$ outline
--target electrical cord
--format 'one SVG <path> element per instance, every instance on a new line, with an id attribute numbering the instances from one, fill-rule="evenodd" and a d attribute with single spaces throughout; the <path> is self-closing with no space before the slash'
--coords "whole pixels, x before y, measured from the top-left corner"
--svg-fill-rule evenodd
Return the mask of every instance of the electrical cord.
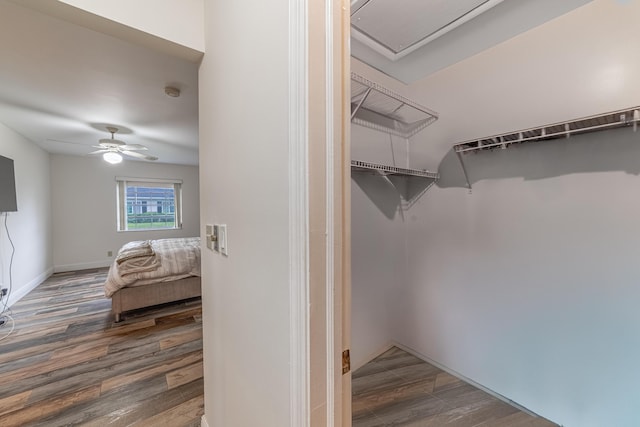
<path id="1" fill-rule="evenodd" d="M 4 226 L 6 231 L 7 237 L 11 246 L 12 250 L 10 258 L 9 267 L 9 283 L 7 295 L 3 296 L 3 308 L 1 313 L 3 313 L 7 310 L 8 306 L 8 302 L 12 291 L 12 267 L 15 251 L 15 247 L 13 242 L 11 238 L 7 223 L 8 216 L 8 212 L 5 212 Z"/>
<path id="2" fill-rule="evenodd" d="M 4 314 L 0 316 L 2 318 L 6 321 L 2 324 L 5 325 L 7 324 L 10 319 L 11 323 L 11 329 L 4 336 L 0 337 L 0 341 L 2 341 L 10 336 L 14 330 L 15 326 L 15 322 L 12 316 L 8 314 Z"/>
<path id="3" fill-rule="evenodd" d="M 0 342 L 1 341 L 7 338 L 13 331 L 15 327 L 15 322 L 13 318 L 7 311 L 10 310 L 8 306 L 9 299 L 12 291 L 12 266 L 15 253 L 15 246 L 11 238 L 9 230 L 7 223 L 8 216 L 8 212 L 5 212 L 4 226 L 7 234 L 8 239 L 12 249 L 9 265 L 9 281 L 8 290 L 7 294 L 2 296 L 3 306 L 0 312 L 0 319 L 3 319 L 4 321 L 0 326 L 6 325 L 9 319 L 11 322 L 11 328 L 9 332 L 4 336 L 0 338 Z"/>

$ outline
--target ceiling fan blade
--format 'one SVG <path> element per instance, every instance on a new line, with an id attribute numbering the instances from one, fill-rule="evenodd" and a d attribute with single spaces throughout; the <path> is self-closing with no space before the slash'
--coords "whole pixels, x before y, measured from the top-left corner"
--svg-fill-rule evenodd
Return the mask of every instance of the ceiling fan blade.
<path id="1" fill-rule="evenodd" d="M 158 160 L 158 157 L 154 156 L 147 155 L 140 153 L 132 151 L 128 151 L 124 150 L 126 151 L 121 151 L 122 154 L 133 157 L 152 161 Z"/>
<path id="2" fill-rule="evenodd" d="M 87 155 L 100 154 L 102 154 L 110 151 L 112 150 L 101 149 L 103 150 L 99 150 L 88 153 Z"/>
<path id="3" fill-rule="evenodd" d="M 134 151 L 147 150 L 148 148 L 140 144 L 129 144 L 121 146 L 118 148 L 122 150 Z"/>

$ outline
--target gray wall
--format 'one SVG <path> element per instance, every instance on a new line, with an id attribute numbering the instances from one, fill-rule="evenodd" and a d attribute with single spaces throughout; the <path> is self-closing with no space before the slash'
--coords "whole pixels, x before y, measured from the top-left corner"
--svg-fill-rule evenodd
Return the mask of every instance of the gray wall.
<path id="1" fill-rule="evenodd" d="M 110 265 L 118 249 L 126 242 L 137 240 L 200 236 L 199 215 L 199 186 L 198 167 L 133 161 L 126 160 L 116 165 L 110 165 L 98 157 L 57 155 L 51 155 L 51 189 L 53 201 L 53 257 L 55 271 L 69 271 Z M 183 229 L 116 232 L 116 176 L 143 178 L 182 179 Z M 112 251 L 113 256 L 108 258 L 107 251 Z"/>
<path id="2" fill-rule="evenodd" d="M 52 232 L 49 155 L 29 140 L 0 123 L 0 155 L 14 159 L 18 211 L 9 213 L 6 224 L 15 248 L 11 279 L 13 283 L 9 304 L 13 303 L 25 295 L 50 275 L 52 271 Z M 3 287 L 9 287 L 10 278 L 9 273 L 12 249 L 4 225 L 5 218 L 2 214 L 0 230 L 0 281 Z"/>
<path id="3" fill-rule="evenodd" d="M 400 307 L 393 316 L 393 337 L 399 342 L 550 419 L 568 426 L 636 426 L 640 421 L 636 405 L 629 405 L 640 376 L 635 366 L 640 354 L 640 342 L 636 337 L 640 319 L 637 303 L 640 297 L 637 237 L 640 233 L 640 202 L 636 194 L 640 187 L 640 134 L 625 129 L 547 143 L 541 143 L 467 156 L 465 160 L 474 183 L 472 194 L 457 184 L 463 181 L 458 165 L 444 161 L 442 187 L 433 189 L 412 208 L 408 224 L 409 280 L 395 291 Z"/>

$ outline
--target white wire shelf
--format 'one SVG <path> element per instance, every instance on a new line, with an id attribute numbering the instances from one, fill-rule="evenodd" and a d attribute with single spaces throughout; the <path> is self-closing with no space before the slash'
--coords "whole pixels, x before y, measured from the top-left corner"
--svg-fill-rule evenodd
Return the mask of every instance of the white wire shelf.
<path id="1" fill-rule="evenodd" d="M 356 124 L 401 137 L 408 138 L 419 132 L 434 122 L 439 118 L 437 113 L 406 98 L 380 85 L 352 72 L 351 77 L 351 121 Z"/>
<path id="2" fill-rule="evenodd" d="M 437 180 L 440 174 L 423 170 L 403 168 L 355 160 L 351 160 L 351 170 L 363 172 L 375 172 L 381 175 L 391 175 L 408 176 L 426 178 Z"/>
<path id="3" fill-rule="evenodd" d="M 542 142 L 568 138 L 575 135 L 626 127 L 632 127 L 634 132 L 637 130 L 640 119 L 640 107 L 634 107 L 558 123 L 490 136 L 461 142 L 454 145 L 454 149 L 461 164 L 468 188 L 471 192 L 471 185 L 462 156 L 471 152 L 476 152 L 484 150 L 505 149 L 512 145 L 533 142 Z"/>
<path id="4" fill-rule="evenodd" d="M 454 145 L 455 151 L 461 153 L 498 148 L 506 148 L 510 145 L 527 142 L 546 141 L 563 138 L 567 138 L 573 135 L 623 127 L 632 126 L 634 131 L 638 130 L 637 125 L 640 120 L 640 107 L 631 108 L 564 122 L 486 137 L 462 142 Z"/>

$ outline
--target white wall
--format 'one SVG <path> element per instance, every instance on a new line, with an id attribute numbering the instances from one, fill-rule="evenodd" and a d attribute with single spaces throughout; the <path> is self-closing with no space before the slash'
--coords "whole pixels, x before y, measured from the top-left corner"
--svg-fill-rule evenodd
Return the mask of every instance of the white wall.
<path id="1" fill-rule="evenodd" d="M 138 0 L 134 1 L 126 0 L 110 0 L 106 1 L 86 0 L 61 0 L 62 2 L 106 18 L 185 46 L 204 53 L 204 22 L 202 18 L 203 8 L 203 0 Z"/>
<path id="2" fill-rule="evenodd" d="M 113 261 L 113 257 L 108 257 L 107 252 L 112 251 L 114 256 L 121 246 L 128 241 L 163 238 L 199 236 L 199 190 L 198 167 L 131 161 L 126 160 L 117 165 L 110 165 L 98 157 L 66 156 L 68 155 L 51 155 L 51 192 L 53 204 L 53 263 L 56 271 L 68 271 L 109 265 Z M 182 179 L 183 207 L 183 228 L 174 230 L 138 231 L 116 232 L 116 176 L 152 178 Z"/>
<path id="3" fill-rule="evenodd" d="M 635 426 L 640 424 L 634 390 L 639 378 L 636 366 L 640 350 L 635 334 L 640 324 L 637 249 L 640 207 L 635 191 L 639 188 L 638 136 L 629 129 L 546 144 L 516 147 L 503 151 L 468 156 L 467 165 L 475 188 L 469 195 L 456 159 L 450 150 L 454 142 L 639 105 L 640 87 L 634 82 L 640 73 L 640 59 L 633 44 L 624 42 L 640 38 L 636 17 L 640 15 L 640 2 L 597 0 L 592 3 L 403 89 L 414 99 L 441 113 L 440 120 L 411 140 L 412 165 L 441 170 L 440 187 L 434 187 L 407 212 L 408 281 L 396 288 L 394 311 L 389 315 L 392 336 L 400 343 L 566 427 Z M 369 76 L 382 77 L 369 69 Z"/>
<path id="4" fill-rule="evenodd" d="M 45 279 L 52 273 L 52 225 L 49 177 L 49 155 L 27 139 L 0 123 L 0 154 L 14 160 L 18 211 L 7 214 L 7 225 L 15 250 L 12 268 L 12 291 L 9 302 L 11 304 L 25 295 Z M 9 267 L 11 255 L 11 247 L 4 226 L 4 215 L 2 215 L 0 233 L 0 281 L 3 287 L 9 287 Z"/>
<path id="5" fill-rule="evenodd" d="M 406 263 L 407 255 L 403 237 L 405 233 L 403 224 L 398 218 L 388 219 L 371 200 L 372 196 L 381 203 L 390 204 L 395 202 L 394 190 L 379 184 L 379 177 L 358 177 L 360 185 L 366 186 L 373 195 L 365 193 L 357 183 L 352 179 L 352 287 L 351 319 L 352 323 L 351 352 L 351 364 L 354 371 L 384 351 L 392 342 L 390 323 L 392 314 L 393 292 L 396 287 L 406 281 Z"/>
<path id="6" fill-rule="evenodd" d="M 241 2 L 213 1 L 205 3 L 206 54 L 201 65 L 199 81 L 200 117 L 200 166 L 202 235 L 206 223 L 227 223 L 229 256 L 225 257 L 207 250 L 203 254 L 203 325 L 206 331 L 204 340 L 205 415 L 209 426 L 250 426 L 279 427 L 289 425 L 290 378 L 289 355 L 290 322 L 289 316 L 288 97 L 288 1 L 251 1 Z"/>
<path id="7" fill-rule="evenodd" d="M 354 173 L 351 178 L 352 290 L 351 319 L 352 323 L 351 354 L 352 367 L 354 371 L 389 347 L 392 343 L 391 326 L 395 289 L 407 280 L 407 255 L 405 237 L 405 220 L 400 192 L 386 178 L 367 173 Z M 406 139 L 394 137 L 354 124 L 351 128 L 351 149 L 352 159 L 357 160 L 406 167 Z"/>

